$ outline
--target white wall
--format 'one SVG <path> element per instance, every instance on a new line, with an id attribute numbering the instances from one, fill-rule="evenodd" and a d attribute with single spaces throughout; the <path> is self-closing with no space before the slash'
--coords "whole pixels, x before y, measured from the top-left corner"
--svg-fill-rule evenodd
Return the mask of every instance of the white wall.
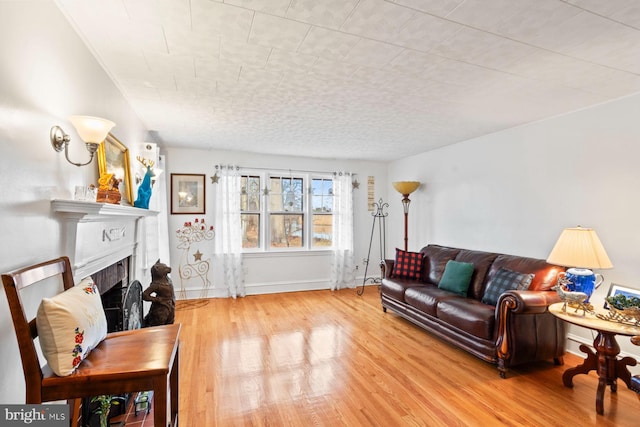
<path id="1" fill-rule="evenodd" d="M 640 231 L 635 228 L 640 210 L 640 95 L 634 95 L 595 107 L 468 141 L 394 162 L 389 166 L 389 181 L 404 179 L 405 171 L 413 171 L 417 179 L 425 184 L 412 197 L 410 220 L 410 246 L 415 249 L 431 243 L 542 258 L 546 258 L 563 228 L 579 225 L 595 228 L 614 265 L 613 270 L 604 270 L 605 282 L 592 297 L 593 304 L 602 304 L 611 282 L 640 289 Z M 590 331 L 572 326 L 570 333 L 572 340 L 592 344 L 593 337 Z M 640 349 L 630 343 L 628 338 L 620 336 L 618 340 L 624 352 L 640 357 Z M 389 233 L 399 246 L 402 234 L 401 223 L 394 221 Z M 399 212 L 400 206 L 391 205 Z"/>
<path id="2" fill-rule="evenodd" d="M 360 182 L 360 189 L 354 189 L 355 258 L 358 267 L 356 284 L 362 284 L 364 265 L 362 261 L 367 255 L 373 219 L 367 208 L 367 176 L 375 176 L 375 200 L 382 198 L 386 200 L 386 164 L 373 162 L 324 160 L 300 157 L 291 157 L 260 155 L 236 152 L 192 150 L 169 148 L 167 152 L 167 188 L 170 189 L 170 173 L 187 173 L 206 174 L 206 215 L 204 215 L 207 224 L 213 224 L 214 200 L 213 191 L 216 184 L 212 184 L 210 177 L 215 173 L 214 164 L 233 164 L 246 168 L 253 167 L 310 171 L 334 171 L 345 170 L 358 174 L 354 177 Z M 244 256 L 245 276 L 245 283 L 247 294 L 254 294 L 329 288 L 329 280 L 331 253 L 326 252 L 298 252 L 293 254 L 271 253 L 249 254 Z M 176 289 L 186 288 L 187 299 L 201 296 L 202 282 L 195 280 L 181 282 L 178 272 L 181 253 L 177 248 L 176 231 L 187 221 L 192 221 L 202 215 L 181 215 L 169 216 L 172 277 Z M 221 266 L 211 265 L 213 288 L 207 292 L 207 296 L 222 296 L 222 283 Z M 379 277 L 379 247 L 375 238 L 368 275 Z M 200 248 L 205 260 L 213 254 L 213 242 L 206 251 Z"/>
<path id="3" fill-rule="evenodd" d="M 49 141 L 49 131 L 52 125 L 60 125 L 71 137 L 71 159 L 77 161 L 86 160 L 89 156 L 67 117 L 73 114 L 81 114 L 101 116 L 117 122 L 113 132 L 125 144 L 144 135 L 143 127 L 120 93 L 52 2 L 44 0 L 0 1 L 0 130 L 0 234 L 2 241 L 0 248 L 0 271 L 4 272 L 62 255 L 61 224 L 51 212 L 50 201 L 57 198 L 70 199 L 75 185 L 86 185 L 97 182 L 97 162 L 81 168 L 71 165 L 64 159 L 64 154 L 54 152 Z M 0 295 L 0 403 L 24 403 L 24 384 L 19 354 L 4 290 Z M 35 309 L 44 292 L 26 298 L 26 303 Z M 46 289 L 45 293 L 52 294 L 55 289 Z"/>

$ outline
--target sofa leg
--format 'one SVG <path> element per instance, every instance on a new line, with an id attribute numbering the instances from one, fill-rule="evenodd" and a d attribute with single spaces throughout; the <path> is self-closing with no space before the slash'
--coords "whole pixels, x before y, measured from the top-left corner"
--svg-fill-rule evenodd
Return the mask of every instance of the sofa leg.
<path id="1" fill-rule="evenodd" d="M 554 363 L 556 366 L 560 366 L 564 365 L 564 361 L 563 356 L 560 356 L 553 359 Z"/>
<path id="2" fill-rule="evenodd" d="M 506 366 L 505 361 L 502 359 L 498 359 L 498 366 L 499 374 L 502 379 L 505 379 L 508 369 Z"/>
<path id="3" fill-rule="evenodd" d="M 387 311 L 387 308 L 383 306 L 382 308 L 384 313 L 388 312 Z"/>

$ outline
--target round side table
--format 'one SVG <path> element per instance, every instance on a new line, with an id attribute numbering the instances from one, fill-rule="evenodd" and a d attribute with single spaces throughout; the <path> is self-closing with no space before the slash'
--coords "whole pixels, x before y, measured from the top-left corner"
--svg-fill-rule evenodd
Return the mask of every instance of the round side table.
<path id="1" fill-rule="evenodd" d="M 636 366 L 636 360 L 631 357 L 618 358 L 620 348 L 616 340 L 616 335 L 622 335 L 627 336 L 640 335 L 640 327 L 608 320 L 600 319 L 591 313 L 587 313 L 568 307 L 564 311 L 565 303 L 557 303 L 549 306 L 549 311 L 555 316 L 567 322 L 596 331 L 597 335 L 593 344 L 595 352 L 587 345 L 581 344 L 579 349 L 586 354 L 586 358 L 582 364 L 566 370 L 562 377 L 564 385 L 569 388 L 573 387 L 573 376 L 580 374 L 587 374 L 592 370 L 596 370 L 599 378 L 598 386 L 596 394 L 596 410 L 601 416 L 604 412 L 603 398 L 607 384 L 614 394 L 617 390 L 617 379 L 619 378 L 629 387 L 631 380 L 631 374 L 627 366 Z"/>

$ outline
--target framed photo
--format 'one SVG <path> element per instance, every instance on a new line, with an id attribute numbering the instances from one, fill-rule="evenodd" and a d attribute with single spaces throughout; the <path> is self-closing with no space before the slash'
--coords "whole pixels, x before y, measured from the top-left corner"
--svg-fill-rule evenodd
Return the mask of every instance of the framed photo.
<path id="1" fill-rule="evenodd" d="M 613 283 L 611 283 L 607 296 L 607 297 L 611 296 L 622 295 L 626 296 L 627 298 L 631 297 L 635 297 L 640 298 L 640 289 L 635 289 L 627 287 Z M 606 309 L 610 309 L 605 299 L 604 308 Z"/>
<path id="2" fill-rule="evenodd" d="M 120 190 L 124 199 L 131 205 L 133 205 L 133 192 L 130 171 L 129 149 L 113 135 L 110 132 L 105 139 L 100 145 L 97 152 L 99 174 L 111 173 L 116 178 L 122 180 L 122 184 Z"/>
<path id="3" fill-rule="evenodd" d="M 171 173 L 171 214 L 205 214 L 205 174 L 175 174 Z"/>

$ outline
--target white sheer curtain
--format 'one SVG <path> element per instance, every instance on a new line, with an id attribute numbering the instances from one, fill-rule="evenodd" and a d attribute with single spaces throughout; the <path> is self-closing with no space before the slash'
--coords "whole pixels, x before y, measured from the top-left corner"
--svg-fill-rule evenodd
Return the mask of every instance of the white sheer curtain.
<path id="1" fill-rule="evenodd" d="M 216 172 L 218 179 L 216 191 L 215 210 L 215 249 L 217 265 L 222 264 L 225 286 L 229 295 L 233 298 L 245 296 L 243 268 L 240 202 L 241 192 L 241 179 L 238 167 L 232 166 L 216 165 Z"/>
<path id="2" fill-rule="evenodd" d="M 333 187 L 334 198 L 333 209 L 333 242 L 334 248 L 330 282 L 332 290 L 349 287 L 355 287 L 353 238 L 353 207 L 352 186 L 351 173 L 339 172 L 334 174 Z"/>

